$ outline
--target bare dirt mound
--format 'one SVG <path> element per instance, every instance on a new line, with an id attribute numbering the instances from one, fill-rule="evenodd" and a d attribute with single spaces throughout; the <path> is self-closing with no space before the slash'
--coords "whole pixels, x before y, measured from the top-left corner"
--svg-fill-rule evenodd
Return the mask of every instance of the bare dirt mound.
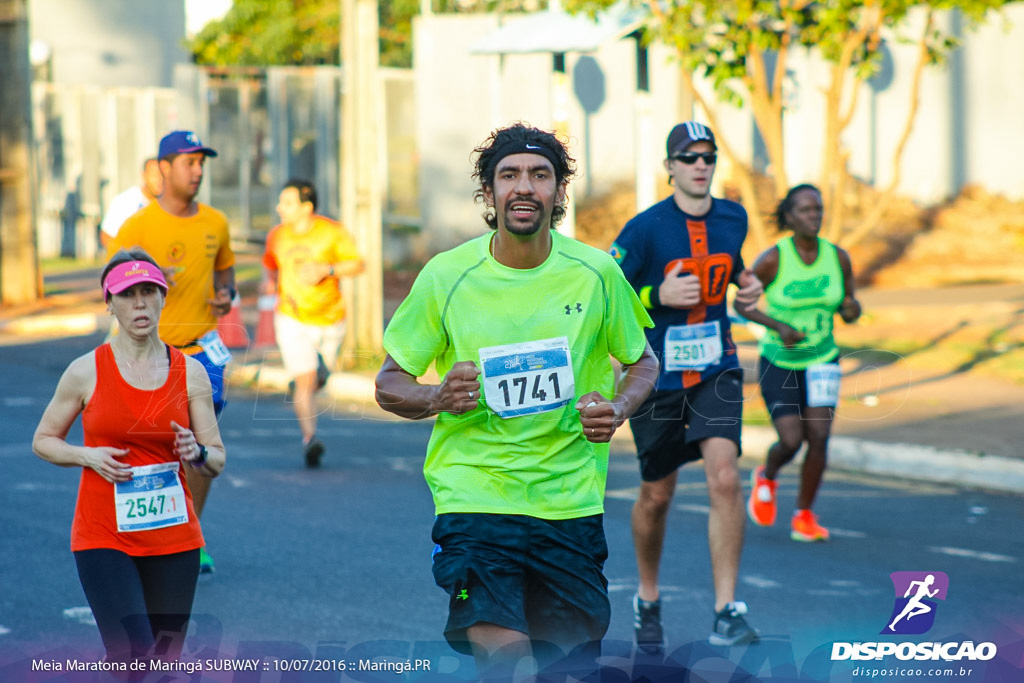
<path id="1" fill-rule="evenodd" d="M 967 188 L 955 200 L 944 206 L 920 211 L 923 232 L 907 242 L 904 249 L 893 260 L 873 273 L 872 284 L 881 287 L 929 287 L 959 284 L 987 284 L 1008 282 L 1017 283 L 1024 282 L 1024 267 L 1021 262 L 1024 251 L 1024 202 L 1013 202 L 1003 197 L 990 194 L 978 188 Z M 883 229 L 879 233 L 883 238 L 891 232 Z"/>
<path id="2" fill-rule="evenodd" d="M 1024 202 L 1015 202 L 970 186 L 957 199 L 940 206 L 923 208 L 904 198 L 894 199 L 874 232 L 858 244 L 849 247 L 861 285 L 888 288 L 906 287 L 923 288 L 963 284 L 1024 283 Z M 631 187 L 622 186 L 605 196 L 585 201 L 576 209 L 577 238 L 601 249 L 607 249 L 623 226 L 635 213 L 635 195 Z M 865 208 L 877 201 L 877 193 L 864 186 L 855 189 L 847 199 L 851 224 L 857 221 Z M 754 246 L 744 257 L 752 261 L 758 249 Z"/>

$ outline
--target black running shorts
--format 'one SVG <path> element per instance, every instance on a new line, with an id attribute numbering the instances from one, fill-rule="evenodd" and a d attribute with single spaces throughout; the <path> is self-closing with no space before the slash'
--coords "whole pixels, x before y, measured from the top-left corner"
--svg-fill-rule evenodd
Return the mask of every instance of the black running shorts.
<path id="1" fill-rule="evenodd" d="M 644 481 L 657 481 L 669 475 L 681 466 L 701 459 L 700 442 L 711 437 L 726 438 L 736 443 L 739 449 L 741 442 L 741 423 L 743 400 L 743 369 L 729 369 L 687 389 L 653 392 L 634 414 L 630 422 L 639 461 L 641 477 Z"/>
<path id="2" fill-rule="evenodd" d="M 603 515 L 598 515 L 566 520 L 546 520 L 528 516 L 475 513 L 451 513 L 437 516 L 432 533 L 434 543 L 433 572 L 436 583 L 449 594 L 449 616 L 444 635 L 454 649 L 465 654 L 471 654 L 465 631 L 472 625 L 486 622 L 527 634 L 532 640 L 555 644 L 567 655 L 579 645 L 601 641 L 610 622 L 610 608 L 603 568 L 608 552 L 603 529 Z"/>

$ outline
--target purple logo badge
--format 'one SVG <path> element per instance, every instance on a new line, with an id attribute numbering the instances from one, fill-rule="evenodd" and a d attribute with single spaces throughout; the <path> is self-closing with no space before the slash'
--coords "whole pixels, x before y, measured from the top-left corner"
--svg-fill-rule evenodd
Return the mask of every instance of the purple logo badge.
<path id="1" fill-rule="evenodd" d="M 937 604 L 934 600 L 945 600 L 950 578 L 942 571 L 901 571 L 890 574 L 896 597 L 892 614 L 887 625 L 880 634 L 923 634 L 933 627 Z"/>

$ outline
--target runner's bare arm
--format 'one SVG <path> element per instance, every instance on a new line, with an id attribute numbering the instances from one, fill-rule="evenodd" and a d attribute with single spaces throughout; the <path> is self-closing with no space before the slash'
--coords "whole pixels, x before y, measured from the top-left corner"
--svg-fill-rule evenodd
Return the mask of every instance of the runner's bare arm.
<path id="1" fill-rule="evenodd" d="M 196 468 L 199 474 L 210 478 L 218 476 L 225 466 L 226 454 L 219 429 L 212 399 L 213 392 L 207 372 L 200 362 L 190 357 L 186 357 L 189 398 L 189 413 L 191 442 L 185 434 L 184 446 L 178 446 L 180 451 L 190 451 L 177 453 L 188 462 L 195 461 L 198 454 L 193 452 L 187 446 L 202 444 L 207 450 L 206 461 Z"/>
<path id="2" fill-rule="evenodd" d="M 839 314 L 845 323 L 854 323 L 862 315 L 862 310 L 861 305 L 855 296 L 855 281 L 852 264 L 852 260 L 847 252 L 841 248 L 837 247 L 840 264 L 844 279 L 844 298 L 839 310 Z"/>
<path id="3" fill-rule="evenodd" d="M 207 300 L 216 316 L 223 316 L 230 312 L 233 301 L 232 295 L 235 291 L 235 274 L 234 267 L 232 266 L 225 269 L 214 271 L 213 277 L 214 299 Z"/>
<path id="4" fill-rule="evenodd" d="M 443 412 L 459 415 L 476 408 L 480 397 L 479 368 L 471 361 L 456 362 L 439 385 L 421 384 L 416 377 L 406 371 L 388 354 L 376 378 L 375 398 L 382 408 L 397 415 L 411 419 L 421 419 Z"/>
<path id="5" fill-rule="evenodd" d="M 273 295 L 277 293 L 278 289 L 279 270 L 264 267 L 263 271 L 264 275 L 261 284 L 261 293 L 265 295 Z"/>
<path id="6" fill-rule="evenodd" d="M 73 361 L 61 377 L 56 390 L 38 425 L 33 438 L 33 451 L 42 459 L 62 467 L 90 467 L 110 483 L 131 480 L 130 466 L 120 462 L 116 458 L 127 455 L 129 450 L 109 447 L 97 447 L 75 446 L 66 441 L 68 431 L 84 408 L 86 397 L 91 394 L 96 381 L 94 353 L 90 353 Z"/>
<path id="7" fill-rule="evenodd" d="M 670 270 L 659 287 L 658 292 L 659 299 L 662 305 L 677 308 L 690 308 L 700 303 L 700 279 L 688 272 L 684 272 L 682 261 L 678 261 Z"/>
<path id="8" fill-rule="evenodd" d="M 750 308 L 754 307 L 764 291 L 764 286 L 760 280 L 753 271 L 746 269 L 739 273 L 738 278 L 738 286 L 739 288 L 734 297 L 734 308 Z"/>
<path id="9" fill-rule="evenodd" d="M 355 258 L 345 259 L 329 264 L 330 268 L 330 275 L 342 277 L 347 277 L 359 275 L 365 270 L 365 262 L 360 256 Z"/>
<path id="10" fill-rule="evenodd" d="M 734 308 L 739 315 L 753 322 L 764 326 L 778 333 L 782 339 L 784 345 L 788 347 L 796 344 L 804 339 L 805 335 L 786 323 L 776 320 L 754 306 L 745 306 L 735 305 Z M 773 246 L 761 254 L 755 262 L 752 271 L 762 283 L 764 287 L 768 287 L 774 281 L 777 276 L 779 265 L 779 252 L 777 247 Z"/>
<path id="11" fill-rule="evenodd" d="M 609 401 L 598 392 L 591 392 L 582 396 L 576 405 L 586 437 L 590 442 L 601 443 L 609 441 L 616 430 L 630 417 L 649 395 L 657 380 L 659 369 L 658 360 L 649 344 L 647 344 L 641 357 L 634 363 L 623 366 L 615 396 Z"/>

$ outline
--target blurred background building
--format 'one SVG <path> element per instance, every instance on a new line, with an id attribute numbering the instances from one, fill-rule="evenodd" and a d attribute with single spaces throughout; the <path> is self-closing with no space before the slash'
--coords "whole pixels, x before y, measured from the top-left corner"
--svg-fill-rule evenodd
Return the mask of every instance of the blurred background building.
<path id="1" fill-rule="evenodd" d="M 331 66 L 215 69 L 194 66 L 183 46 L 188 31 L 185 1 L 31 0 L 31 26 L 35 69 L 34 122 L 39 180 L 39 255 L 94 256 L 97 226 L 112 196 L 138 181 L 142 159 L 153 154 L 158 138 L 173 128 L 192 128 L 221 155 L 210 163 L 201 199 L 228 213 L 236 240 L 258 243 L 277 219 L 273 209 L 279 187 L 291 176 L 310 178 L 321 192 L 323 213 L 338 217 L 341 68 Z M 701 116 L 687 96 L 669 49 L 656 44 L 644 49 L 628 31 L 628 21 L 588 49 L 513 51 L 494 47 L 509 30 L 537 19 L 529 15 L 425 13 L 414 19 L 412 69 L 380 68 L 383 132 L 377 142 L 384 165 L 383 245 L 385 266 L 416 262 L 483 230 L 479 206 L 473 204 L 470 153 L 494 127 L 520 120 L 567 134 L 581 174 L 573 189 L 578 202 L 626 185 L 637 185 L 637 196 L 647 203 L 668 193 L 661 164 L 665 133 L 679 120 Z M 1008 28 L 998 21 L 962 35 L 963 42 L 946 67 L 925 73 L 918 119 L 903 159 L 900 193 L 923 203 L 943 202 L 971 183 L 1016 200 L 1024 197 L 1024 174 L 1016 161 L 1024 156 L 1024 138 L 1018 134 L 1024 97 L 1024 5 L 1007 5 Z M 850 169 L 858 179 L 883 184 L 891 177 L 887 157 L 907 110 L 913 48 L 893 43 L 885 67 L 859 102 L 849 131 Z M 821 92 L 827 67 L 809 51 L 792 55 L 785 120 L 788 176 L 796 182 L 816 180 L 820 170 Z M 749 111 L 721 105 L 721 130 L 744 161 L 765 172 L 766 159 Z M 222 13 L 231 0 L 197 0 Z M 948 11 L 942 19 L 956 34 L 958 15 Z M 724 161 L 716 180 L 726 182 L 730 171 Z"/>

